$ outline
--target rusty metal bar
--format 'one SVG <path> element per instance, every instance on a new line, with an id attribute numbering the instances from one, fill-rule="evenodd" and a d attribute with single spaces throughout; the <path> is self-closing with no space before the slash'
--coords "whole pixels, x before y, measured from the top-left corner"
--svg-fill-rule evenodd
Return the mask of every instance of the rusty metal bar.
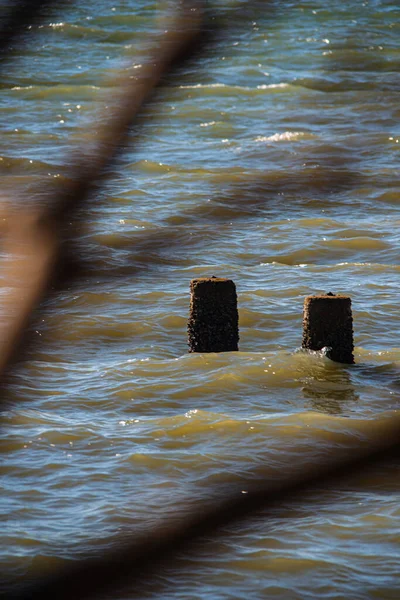
<path id="1" fill-rule="evenodd" d="M 7 11 L 0 17 L 0 59 L 7 58 L 12 46 L 22 37 L 25 32 L 27 27 L 33 23 L 37 23 L 44 15 L 46 9 L 49 9 L 47 14 L 52 11 L 72 4 L 73 0 L 61 0 L 57 2 L 54 0 L 11 0 L 11 5 Z"/>
<path id="2" fill-rule="evenodd" d="M 154 47 L 149 63 L 132 80 L 128 70 L 121 74 L 121 95 L 117 108 L 101 133 L 95 154 L 89 158 L 83 154 L 73 158 L 71 186 L 56 195 L 46 208 L 22 217 L 11 218 L 4 248 L 12 258 L 9 277 L 14 284 L 5 306 L 11 318 L 0 327 L 0 377 L 3 377 L 16 354 L 18 343 L 33 310 L 43 298 L 61 251 L 61 224 L 66 215 L 87 201 L 97 181 L 118 153 L 126 138 L 130 124 L 163 75 L 176 63 L 185 60 L 193 43 L 199 37 L 202 27 L 202 11 L 199 4 L 183 2 L 176 19 Z M 77 598 L 82 600 L 104 592 L 126 580 L 138 584 L 135 593 L 130 597 L 140 597 L 142 582 L 162 565 L 173 564 L 180 552 L 208 534 L 217 535 L 227 525 L 244 518 L 267 506 L 273 506 L 315 486 L 331 483 L 334 479 L 363 468 L 373 460 L 385 460 L 399 451 L 400 420 L 392 420 L 381 437 L 377 437 L 349 455 L 337 455 L 301 471 L 298 476 L 273 487 L 272 483 L 253 486 L 246 495 L 240 495 L 240 490 L 232 490 L 230 496 L 224 500 L 214 499 L 204 512 L 186 517 L 175 527 L 167 525 L 123 547 L 117 538 L 113 551 L 105 552 L 102 558 L 87 558 L 34 585 L 24 585 L 21 589 L 8 597 L 16 600 L 41 599 L 47 594 L 59 600 Z M 0 24 L 0 58 L 4 58 L 12 45 L 38 10 L 55 5 L 54 0 L 24 0 L 16 4 L 10 17 Z"/>
<path id="3" fill-rule="evenodd" d="M 214 538 L 222 534 L 227 526 L 249 517 L 261 509 L 278 507 L 284 502 L 294 498 L 298 501 L 302 494 L 322 485 L 338 484 L 342 478 L 360 471 L 374 462 L 398 458 L 400 450 L 400 417 L 387 423 L 384 436 L 374 435 L 357 449 L 344 448 L 306 468 L 299 469 L 298 474 L 278 484 L 272 481 L 257 485 L 250 483 L 246 494 L 241 493 L 243 487 L 231 490 L 226 500 L 216 499 L 207 507 L 182 519 L 178 525 L 170 525 L 171 517 L 165 522 L 157 525 L 156 529 L 126 545 L 115 544 L 113 549 L 105 552 L 101 557 L 76 561 L 58 572 L 34 584 L 24 586 L 18 592 L 9 595 L 9 600 L 42 600 L 47 597 L 59 600 L 70 600 L 75 597 L 84 600 L 108 594 L 112 588 L 119 589 L 128 583 L 136 587 L 129 589 L 129 599 L 149 597 L 150 593 L 146 582 L 161 569 L 176 566 L 180 553 L 197 549 L 195 543 L 205 541 L 205 537 L 210 535 Z M 165 577 L 152 585 L 151 593 L 160 592 L 168 584 Z"/>
<path id="4" fill-rule="evenodd" d="M 32 313 L 44 296 L 59 257 L 63 221 L 87 201 L 92 190 L 115 158 L 126 140 L 133 120 L 160 80 L 175 64 L 183 62 L 190 53 L 191 46 L 200 36 L 203 20 L 203 13 L 198 2 L 188 0 L 180 3 L 179 10 L 164 25 L 164 33 L 156 39 L 148 60 L 139 70 L 123 69 L 115 82 L 120 88 L 119 97 L 112 102 L 116 107 L 100 130 L 95 148 L 90 154 L 78 152 L 71 160 L 70 184 L 54 190 L 52 200 L 43 207 L 32 209 L 29 215 L 10 217 L 8 231 L 4 243 L 4 250 L 11 258 L 8 265 L 8 276 L 10 291 L 4 299 L 1 307 L 6 317 L 0 325 L 0 382 L 15 357 L 24 331 Z M 38 197 L 48 195 L 49 190 L 47 186 L 37 192 Z"/>

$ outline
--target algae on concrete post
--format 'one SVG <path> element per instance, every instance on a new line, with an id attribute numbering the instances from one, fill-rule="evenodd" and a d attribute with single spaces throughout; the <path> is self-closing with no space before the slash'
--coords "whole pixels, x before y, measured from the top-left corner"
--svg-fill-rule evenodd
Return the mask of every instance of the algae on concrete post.
<path id="1" fill-rule="evenodd" d="M 238 325 L 238 316 L 236 286 L 232 280 L 213 277 L 193 279 L 190 284 L 191 297 L 190 302 L 190 312 L 188 324 L 188 334 L 189 352 L 216 352 L 237 351 L 239 338 Z"/>
<path id="2" fill-rule="evenodd" d="M 336 295 L 329 293 L 324 295 L 309 296 L 305 298 L 303 318 L 303 338 L 302 347 L 311 350 L 320 350 L 325 347 L 329 348 L 326 355 L 334 361 L 349 364 L 354 364 L 353 323 L 351 305 L 351 298 L 347 296 Z"/>

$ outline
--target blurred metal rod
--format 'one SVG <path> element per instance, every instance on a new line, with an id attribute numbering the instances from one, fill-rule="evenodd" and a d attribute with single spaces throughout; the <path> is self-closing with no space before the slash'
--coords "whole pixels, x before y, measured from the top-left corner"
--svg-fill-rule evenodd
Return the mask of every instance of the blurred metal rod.
<path id="1" fill-rule="evenodd" d="M 26 27 L 33 23 L 37 23 L 44 15 L 45 9 L 50 8 L 59 10 L 61 7 L 70 6 L 74 0 L 11 0 L 11 6 L 0 18 L 0 59 L 6 58 L 11 49 L 13 44 L 19 40 L 26 30 Z"/>
<path id="2" fill-rule="evenodd" d="M 194 549 L 194 544 L 205 540 L 205 536 L 212 535 L 213 539 L 224 533 L 224 528 L 252 515 L 261 509 L 278 507 L 287 500 L 299 499 L 300 495 L 322 485 L 339 485 L 342 478 L 359 472 L 373 462 L 397 458 L 400 450 L 400 418 L 386 419 L 384 431 L 377 431 L 372 423 L 370 433 L 358 446 L 337 448 L 329 455 L 322 453 L 315 463 L 296 470 L 295 474 L 279 483 L 272 481 L 255 486 L 250 483 L 246 495 L 241 492 L 243 487 L 231 490 L 228 499 L 218 501 L 184 518 L 176 525 L 171 526 L 171 516 L 167 523 L 157 524 L 157 528 L 130 544 L 115 546 L 113 550 L 105 551 L 100 558 L 90 558 L 78 560 L 56 573 L 34 584 L 24 586 L 19 591 L 9 595 L 7 600 L 41 600 L 45 598 L 56 598 L 62 600 L 77 598 L 84 600 L 109 593 L 111 588 L 116 590 L 129 583 L 129 599 L 149 597 L 168 586 L 168 577 L 161 577 L 149 587 L 148 582 L 163 568 L 177 566 L 180 554 Z"/>
<path id="3" fill-rule="evenodd" d="M 180 2 L 180 10 L 164 25 L 163 32 L 156 40 L 147 62 L 138 69 L 123 69 L 116 83 L 119 87 L 118 98 L 113 97 L 111 104 L 115 107 L 110 116 L 106 113 L 94 150 L 78 153 L 72 159 L 72 171 L 70 184 L 54 190 L 51 202 L 40 208 L 32 209 L 30 214 L 18 215 L 10 219 L 8 233 L 5 238 L 3 249 L 9 257 L 7 264 L 7 282 L 10 288 L 0 302 L 0 310 L 3 316 L 0 326 L 0 382 L 15 357 L 24 331 L 34 310 L 43 298 L 58 259 L 63 227 L 73 210 L 82 206 L 95 186 L 127 140 L 129 128 L 138 112 L 160 80 L 175 63 L 179 64 L 184 61 L 201 32 L 203 13 L 198 2 L 187 1 Z M 43 196 L 49 195 L 49 186 L 42 188 Z"/>
<path id="4" fill-rule="evenodd" d="M 10 217 L 8 231 L 2 245 L 2 251 L 9 257 L 6 262 L 8 288 L 6 294 L 1 298 L 0 307 L 2 318 L 0 322 L 0 382 L 4 376 L 10 364 L 16 357 L 16 352 L 25 330 L 29 323 L 34 308 L 38 305 L 42 298 L 58 255 L 59 241 L 57 231 L 42 227 L 33 213 L 25 215 L 17 215 Z"/>

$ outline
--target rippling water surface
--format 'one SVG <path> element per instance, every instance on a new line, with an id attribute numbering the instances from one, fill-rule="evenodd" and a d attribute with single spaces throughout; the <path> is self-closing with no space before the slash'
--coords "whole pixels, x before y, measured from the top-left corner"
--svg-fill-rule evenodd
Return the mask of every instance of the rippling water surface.
<path id="1" fill-rule="evenodd" d="M 37 344 L 12 380 L 2 418 L 3 500 L 2 570 L 24 580 L 75 555 L 105 547 L 117 532 L 142 531 L 185 507 L 198 510 L 211 493 L 229 483 L 242 487 L 251 478 L 271 479 L 346 445 L 350 452 L 373 431 L 382 433 L 398 409 L 400 348 L 398 319 L 400 194 L 399 173 L 400 10 L 395 2 L 268 2 L 249 5 L 238 0 L 218 0 L 214 8 L 225 29 L 224 38 L 161 88 L 140 117 L 124 155 L 113 169 L 108 183 L 84 214 L 83 251 L 89 275 L 48 302 L 34 328 Z M 357 475 L 337 489 L 322 489 L 232 529 L 196 555 L 182 559 L 182 569 L 170 574 L 161 598 L 398 598 L 400 588 L 399 561 L 400 522 L 398 460 Z M 2 74 L 0 101 L 2 195 L 29 198 L 39 181 L 66 181 L 65 157 L 70 149 L 92 144 L 94 132 L 117 96 L 112 79 L 124 51 L 135 65 L 143 63 L 168 2 L 86 0 L 32 28 L 27 44 Z M 232 278 L 238 287 L 240 321 L 240 353 L 188 355 L 186 337 L 190 278 L 213 275 Z M 354 366 L 337 365 L 322 355 L 300 353 L 303 296 L 328 290 L 352 296 L 356 349 Z M 2 286 L 7 287 L 7 268 L 2 269 Z"/>

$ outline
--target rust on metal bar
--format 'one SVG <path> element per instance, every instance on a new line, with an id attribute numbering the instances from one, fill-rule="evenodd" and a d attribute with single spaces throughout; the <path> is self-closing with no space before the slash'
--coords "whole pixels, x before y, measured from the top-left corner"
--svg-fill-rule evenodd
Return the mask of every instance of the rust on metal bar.
<path id="1" fill-rule="evenodd" d="M 19 214 L 10 219 L 4 249 L 9 256 L 8 275 L 10 290 L 0 307 L 6 316 L 0 324 L 0 382 L 15 357 L 24 331 L 33 311 L 43 299 L 59 256 L 62 239 L 62 227 L 66 217 L 87 201 L 94 186 L 102 177 L 123 146 L 134 118 L 161 79 L 176 63 L 183 62 L 190 51 L 190 47 L 197 39 L 202 31 L 203 13 L 198 4 L 189 1 L 183 3 L 180 10 L 164 24 L 162 35 L 157 36 L 148 60 L 133 76 L 130 70 L 123 69 L 116 81 L 120 88 L 119 99 L 112 101 L 116 107 L 106 121 L 98 136 L 96 146 L 88 157 L 84 152 L 73 157 L 69 185 L 55 189 L 52 201 L 43 208 L 32 209 L 30 214 Z M 42 190 L 43 195 L 49 192 L 47 185 Z"/>
<path id="2" fill-rule="evenodd" d="M 16 355 L 16 349 L 33 310 L 43 299 L 61 251 L 63 217 L 84 203 L 98 181 L 124 144 L 130 124 L 154 88 L 175 63 L 185 60 L 190 47 L 202 30 L 202 5 L 183 2 L 181 10 L 164 35 L 155 44 L 151 58 L 136 79 L 126 79 L 127 71 L 121 74 L 120 87 L 121 93 L 117 108 L 101 133 L 95 153 L 88 159 L 84 153 L 73 156 L 71 173 L 72 183 L 65 191 L 56 191 L 52 202 L 47 208 L 22 216 L 10 217 L 9 228 L 4 241 L 4 250 L 10 256 L 9 275 L 11 290 L 2 307 L 12 317 L 0 326 L 0 377 L 3 377 Z M 113 550 L 105 553 L 99 558 L 88 557 L 84 560 L 74 562 L 68 567 L 46 579 L 31 585 L 24 583 L 20 591 L 7 595 L 12 600 L 42 600 L 46 595 L 61 600 L 75 598 L 83 600 L 104 592 L 124 581 L 137 584 L 136 591 L 130 597 L 140 597 L 142 590 L 140 583 L 163 564 L 173 564 L 179 552 L 208 534 L 217 535 L 227 525 L 251 515 L 255 511 L 297 496 L 301 492 L 363 468 L 373 460 L 385 460 L 399 451 L 400 423 L 396 418 L 385 428 L 384 435 L 374 437 L 369 443 L 360 444 L 359 452 L 337 454 L 307 469 L 299 470 L 297 475 L 276 487 L 266 482 L 249 488 L 248 494 L 242 496 L 237 488 L 224 500 L 216 499 L 200 514 L 188 515 L 176 526 L 166 525 L 131 543 L 122 545 L 120 537 L 115 540 Z M 21 0 L 13 5 L 14 10 L 0 25 L 0 58 L 4 58 L 10 48 L 39 9 L 56 6 L 55 0 Z"/>
<path id="3" fill-rule="evenodd" d="M 232 489 L 225 499 L 215 499 L 200 511 L 185 517 L 176 525 L 170 525 L 171 521 L 158 524 L 156 529 L 133 541 L 124 545 L 116 543 L 113 549 L 107 551 L 100 557 L 77 561 L 35 584 L 25 586 L 20 591 L 10 595 L 8 600 L 41 600 L 45 598 L 56 598 L 60 600 L 70 600 L 75 597 L 84 600 L 100 596 L 112 589 L 128 583 L 136 587 L 129 592 L 130 599 L 141 598 L 147 580 L 163 567 L 174 566 L 183 551 L 195 550 L 194 544 L 210 534 L 214 537 L 222 534 L 225 527 L 253 515 L 257 510 L 279 506 L 283 502 L 294 498 L 298 500 L 300 494 L 318 486 L 336 483 L 340 479 L 364 468 L 374 461 L 387 460 L 399 455 L 400 447 L 400 418 L 387 420 L 383 435 L 379 435 L 373 427 L 369 438 L 360 443 L 359 449 L 342 447 L 329 457 L 323 451 L 319 460 L 279 483 L 272 481 L 255 484 L 250 482 L 246 494 L 241 494 L 241 488 Z M 168 583 L 168 578 L 163 578 L 154 585 L 154 591 L 161 591 Z"/>

